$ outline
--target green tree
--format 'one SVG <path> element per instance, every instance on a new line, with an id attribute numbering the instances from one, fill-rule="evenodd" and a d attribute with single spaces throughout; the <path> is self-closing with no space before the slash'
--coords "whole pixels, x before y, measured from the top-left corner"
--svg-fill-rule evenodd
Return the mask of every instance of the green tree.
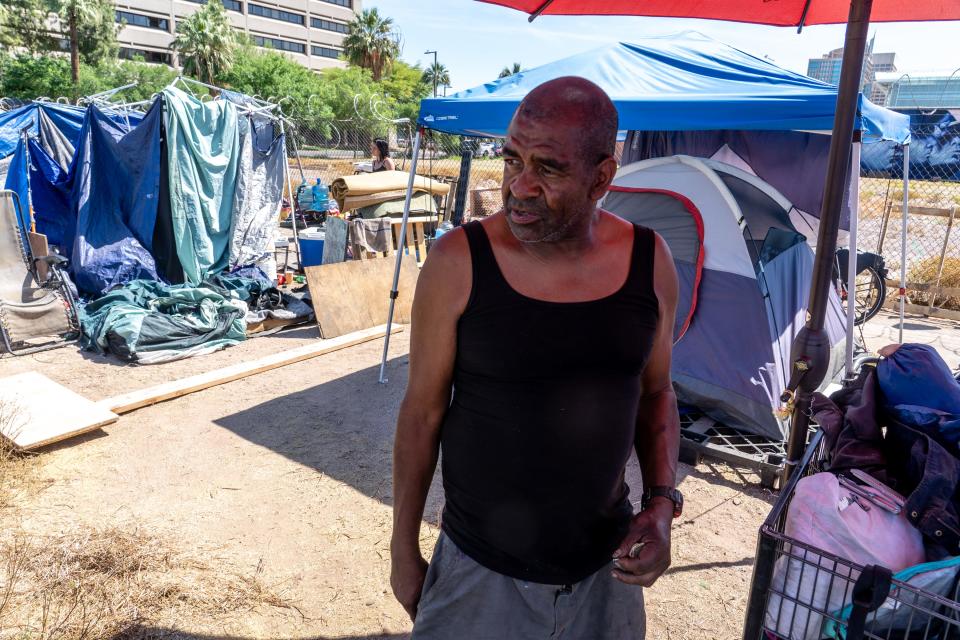
<path id="1" fill-rule="evenodd" d="M 514 62 L 512 67 L 507 66 L 502 69 L 498 76 L 498 80 L 503 78 L 520 73 L 522 71 L 521 66 L 519 62 Z"/>
<path id="2" fill-rule="evenodd" d="M 57 46 L 57 41 L 50 32 L 48 24 L 49 5 L 43 0 L 5 0 L 0 6 L 0 45 L 11 48 L 22 47 L 31 53 L 40 53 L 52 50 Z"/>
<path id="3" fill-rule="evenodd" d="M 423 81 L 423 70 L 418 66 L 413 66 L 398 60 L 394 64 L 389 73 L 381 79 L 380 86 L 383 94 L 397 118 L 407 118 L 411 120 L 415 120 L 419 112 L 420 101 L 431 94 L 431 86 Z"/>
<path id="4" fill-rule="evenodd" d="M 0 70 L 0 95 L 27 100 L 42 97 L 53 99 L 63 96 L 88 95 L 108 88 L 96 70 L 85 65 L 81 65 L 77 83 L 72 80 L 70 62 L 67 58 L 55 56 L 39 57 L 27 54 L 22 54 L 3 60 Z"/>
<path id="5" fill-rule="evenodd" d="M 348 33 L 343 42 L 345 56 L 349 63 L 371 71 L 374 81 L 380 81 L 384 74 L 388 71 L 400 52 L 399 40 L 392 18 L 381 16 L 376 8 L 366 9 L 349 24 Z"/>
<path id="6" fill-rule="evenodd" d="M 180 56 L 185 73 L 210 84 L 214 84 L 218 78 L 230 70 L 238 40 L 231 26 L 225 9 L 221 2 L 207 2 L 204 6 L 187 19 L 178 23 L 176 36 L 171 46 Z"/>
<path id="7" fill-rule="evenodd" d="M 423 73 L 424 82 L 428 85 L 432 86 L 435 95 L 437 87 L 449 87 L 451 83 L 448 69 L 441 63 L 437 62 L 429 66 Z"/>
<path id="8" fill-rule="evenodd" d="M 334 113 L 325 96 L 322 77 L 278 52 L 272 51 L 258 51 L 249 44 L 238 49 L 232 67 L 221 79 L 223 84 L 236 91 L 266 99 L 282 100 L 283 112 L 301 126 L 312 128 L 320 128 L 333 119 Z"/>

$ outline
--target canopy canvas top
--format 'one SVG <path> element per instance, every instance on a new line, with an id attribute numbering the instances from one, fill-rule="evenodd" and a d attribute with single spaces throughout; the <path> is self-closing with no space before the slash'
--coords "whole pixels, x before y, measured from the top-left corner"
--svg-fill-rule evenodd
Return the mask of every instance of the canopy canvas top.
<path id="1" fill-rule="evenodd" d="M 691 30 L 677 34 L 611 44 L 448 96 L 422 100 L 418 123 L 422 126 L 450 134 L 490 137 L 503 137 L 515 109 L 530 90 L 547 81 L 562 76 L 580 76 L 595 82 L 612 98 L 618 110 L 621 130 L 662 131 L 699 130 L 787 130 L 830 131 L 833 126 L 838 87 L 781 68 L 777 65 Z M 864 142 L 886 140 L 901 143 L 909 140 L 909 118 L 879 106 L 860 96 L 856 128 L 862 132 Z"/>

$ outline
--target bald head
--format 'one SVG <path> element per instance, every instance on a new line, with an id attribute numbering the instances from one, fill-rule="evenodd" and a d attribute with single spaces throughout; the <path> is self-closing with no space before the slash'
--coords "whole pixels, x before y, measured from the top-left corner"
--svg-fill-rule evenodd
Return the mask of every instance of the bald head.
<path id="1" fill-rule="evenodd" d="M 611 100 L 601 88 L 589 80 L 573 76 L 566 76 L 543 83 L 528 93 L 517 109 L 514 118 L 574 126 L 581 132 L 580 143 L 583 160 L 589 164 L 598 162 L 606 157 L 614 155 L 618 125 L 618 114 Z"/>

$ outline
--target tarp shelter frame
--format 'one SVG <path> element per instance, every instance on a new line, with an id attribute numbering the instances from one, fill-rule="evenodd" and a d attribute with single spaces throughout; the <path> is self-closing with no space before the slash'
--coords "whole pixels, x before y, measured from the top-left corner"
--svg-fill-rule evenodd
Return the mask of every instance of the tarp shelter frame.
<path id="1" fill-rule="evenodd" d="M 845 375 L 849 380 L 855 375 L 853 355 L 854 327 L 852 320 L 855 316 L 856 296 L 857 226 L 858 209 L 853 208 L 849 238 L 850 260 L 848 260 L 847 287 L 847 314 L 845 368 Z M 420 117 L 421 125 L 417 128 L 400 232 L 397 246 L 404 246 L 405 234 L 417 165 L 421 138 L 427 128 L 422 125 L 424 116 L 422 112 Z M 392 324 L 395 307 L 395 301 L 399 295 L 398 286 L 402 252 L 398 251 L 391 289 L 387 323 L 387 329 L 379 376 L 380 383 L 388 382 L 385 374 L 390 338 L 389 330 Z M 909 131 L 904 139 L 893 141 L 904 147 L 904 178 L 905 182 L 903 212 L 902 247 L 906 244 L 908 194 L 906 187 L 909 176 Z M 859 143 L 854 151 L 855 157 L 848 166 L 856 167 L 856 174 L 847 178 L 848 185 L 853 191 L 851 204 L 856 205 L 856 195 L 859 191 Z M 902 259 L 901 270 L 900 303 L 900 343 L 902 338 L 904 318 L 904 301 L 906 274 L 905 263 Z M 456 131 L 461 135 L 485 135 L 481 132 Z M 816 132 L 830 135 L 831 131 L 824 129 Z M 862 122 L 856 133 L 862 134 Z M 506 121 L 500 125 L 506 130 Z M 434 130 L 444 131 L 440 127 Z"/>
<path id="2" fill-rule="evenodd" d="M 254 106 L 253 107 L 235 104 L 236 108 L 245 115 L 255 115 L 272 119 L 279 125 L 281 135 L 284 137 L 284 155 L 285 179 L 289 196 L 291 225 L 293 233 L 295 253 L 297 260 L 298 270 L 303 270 L 296 216 L 295 194 L 293 190 L 289 158 L 286 147 L 288 140 L 286 133 L 286 125 L 292 124 L 284 117 L 280 103 L 274 103 L 251 96 L 245 96 Z M 180 83 L 186 91 L 198 99 L 201 99 L 191 90 L 191 85 L 198 86 L 221 93 L 226 92 L 236 93 L 231 90 L 186 77 L 181 75 L 174 79 L 169 86 L 173 87 Z M 299 153 L 294 143 L 293 148 L 298 164 L 300 164 Z M 222 99 L 219 94 L 215 99 Z"/>

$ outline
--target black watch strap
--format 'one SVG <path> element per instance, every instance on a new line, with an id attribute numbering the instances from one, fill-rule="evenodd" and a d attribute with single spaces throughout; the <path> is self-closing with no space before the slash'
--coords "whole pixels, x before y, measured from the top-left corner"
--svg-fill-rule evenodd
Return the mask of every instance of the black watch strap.
<path id="1" fill-rule="evenodd" d="M 650 501 L 654 498 L 659 497 L 666 498 L 672 501 L 674 505 L 673 517 L 678 518 L 682 515 L 683 505 L 683 497 L 679 490 L 672 487 L 664 486 L 652 486 L 644 490 L 641 501 L 641 509 L 644 510 L 648 507 Z"/>

